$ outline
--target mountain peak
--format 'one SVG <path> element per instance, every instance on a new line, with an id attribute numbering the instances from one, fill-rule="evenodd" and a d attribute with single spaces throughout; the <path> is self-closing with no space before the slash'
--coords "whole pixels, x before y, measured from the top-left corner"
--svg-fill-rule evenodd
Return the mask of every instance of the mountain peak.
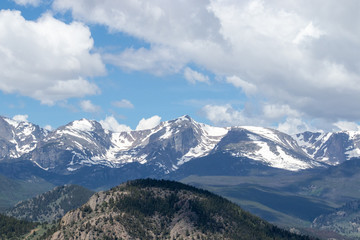
<path id="1" fill-rule="evenodd" d="M 71 125 L 71 128 L 76 130 L 83 131 L 93 131 L 95 129 L 94 122 L 94 121 L 83 118 L 82 119 L 71 122 L 68 126 L 69 128 Z"/>
<path id="2" fill-rule="evenodd" d="M 188 121 L 193 122 L 194 120 L 188 115 L 184 115 L 176 119 L 178 121 Z"/>
<path id="3" fill-rule="evenodd" d="M 21 123 L 19 122 L 14 120 L 4 117 L 1 118 L 10 125 L 15 128 L 19 126 L 18 125 Z"/>

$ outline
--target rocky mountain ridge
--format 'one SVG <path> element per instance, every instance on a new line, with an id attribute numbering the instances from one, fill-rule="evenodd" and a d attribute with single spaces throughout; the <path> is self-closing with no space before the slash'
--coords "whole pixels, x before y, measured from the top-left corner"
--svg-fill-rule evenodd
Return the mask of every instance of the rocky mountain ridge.
<path id="1" fill-rule="evenodd" d="M 46 137 L 49 132 L 46 130 L 41 128 L 37 125 L 27 122 L 21 121 L 17 121 L 4 117 L 0 117 L 0 160 L 7 158 L 17 158 L 35 149 L 40 141 Z"/>
<path id="2" fill-rule="evenodd" d="M 258 127 L 245 126 L 221 128 L 199 123 L 188 116 L 183 116 L 174 120 L 162 122 L 153 129 L 123 132 L 118 133 L 107 130 L 97 121 L 84 119 L 74 121 L 53 131 L 48 131 L 28 122 L 20 122 L 4 117 L 0 117 L 0 160 L 19 159 L 32 161 L 38 166 L 45 170 L 62 174 L 68 174 L 84 167 L 97 165 L 113 168 L 119 168 L 131 163 L 139 163 L 165 175 L 175 171 L 185 163 L 193 159 L 206 156 L 221 151 L 227 152 L 236 157 L 246 157 L 271 167 L 295 171 L 324 166 L 324 163 L 335 165 L 354 157 L 360 156 L 360 133 L 354 132 L 322 133 L 315 133 L 307 132 L 291 136 L 273 129 Z"/>
<path id="3" fill-rule="evenodd" d="M 354 131 L 340 131 L 338 132 L 327 133 L 315 132 L 306 132 L 298 134 L 294 136 L 295 139 L 298 143 L 310 157 L 318 161 L 333 165 L 339 164 L 354 157 L 360 157 L 360 132 Z"/>

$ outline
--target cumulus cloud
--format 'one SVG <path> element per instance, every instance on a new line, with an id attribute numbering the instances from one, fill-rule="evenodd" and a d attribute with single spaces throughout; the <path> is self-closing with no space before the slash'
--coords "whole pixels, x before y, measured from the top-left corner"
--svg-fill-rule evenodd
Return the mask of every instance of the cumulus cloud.
<path id="1" fill-rule="evenodd" d="M 24 114 L 26 115 L 17 115 L 13 116 L 13 117 L 12 119 L 18 122 L 28 122 L 28 115 Z"/>
<path id="2" fill-rule="evenodd" d="M 161 119 L 162 118 L 156 115 L 146 119 L 144 118 L 141 119 L 138 124 L 136 128 L 136 130 L 142 130 L 151 129 L 155 127 L 160 124 Z"/>
<path id="3" fill-rule="evenodd" d="M 360 127 L 358 123 L 346 121 L 339 121 L 335 123 L 334 122 L 334 126 L 338 129 L 336 130 L 345 131 L 360 131 Z"/>
<path id="4" fill-rule="evenodd" d="M 161 75 L 173 73 L 180 71 L 186 62 L 183 57 L 181 57 L 172 49 L 160 46 L 158 46 L 151 49 L 142 48 L 138 49 L 129 48 L 125 50 L 119 54 L 104 54 L 103 59 L 108 63 L 118 66 L 124 70 L 133 71 L 147 71 L 152 73 L 156 75 Z"/>
<path id="5" fill-rule="evenodd" d="M 93 104 L 90 100 L 84 100 L 79 103 L 82 110 L 82 111 L 86 112 L 95 113 L 100 111 L 101 109 L 101 107 Z"/>
<path id="6" fill-rule="evenodd" d="M 258 115 L 254 115 L 251 111 L 246 111 L 246 109 L 238 110 L 234 109 L 230 104 L 220 105 L 212 105 L 208 104 L 202 108 L 202 112 L 206 118 L 216 125 L 221 126 L 242 126 L 246 125 L 268 127 L 276 129 L 280 131 L 291 135 L 307 131 L 321 131 L 314 126 L 312 126 L 307 122 L 302 119 L 299 113 L 289 108 L 289 106 L 283 105 L 268 105 L 264 107 L 263 112 Z M 270 123 L 275 119 L 282 122 L 278 123 L 280 124 L 273 125 Z"/>
<path id="7" fill-rule="evenodd" d="M 55 0 L 53 4 L 54 9 L 61 11 L 71 10 L 74 17 L 84 21 L 101 24 L 106 26 L 112 31 L 121 31 L 153 43 L 165 45 L 176 45 L 193 44 L 193 40 L 204 40 L 222 38 L 219 34 L 220 25 L 215 16 L 211 13 L 207 7 L 208 1 L 193 1 L 189 0 L 181 1 L 170 1 L 172 2 L 158 0 L 149 2 L 145 0 L 135 1 L 124 1 L 102 0 L 89 1 L 85 0 L 74 1 L 70 0 Z"/>
<path id="8" fill-rule="evenodd" d="M 230 104 L 222 105 L 214 105 L 208 104 L 203 107 L 201 111 L 205 116 L 208 119 L 214 124 L 220 126 L 234 126 L 247 125 L 249 121 L 248 120 L 243 111 L 238 111 L 233 108 Z"/>
<path id="9" fill-rule="evenodd" d="M 101 24 L 108 27 L 110 31 L 120 31 L 149 43 L 149 49 L 128 49 L 108 61 L 126 69 L 159 73 L 176 72 L 188 63 L 194 63 L 221 77 L 225 76 L 228 82 L 243 90 L 245 94 L 254 94 L 260 99 L 265 99 L 271 105 L 285 105 L 309 118 L 329 119 L 335 123 L 340 119 L 355 121 L 360 118 L 358 99 L 360 92 L 360 60 L 356 49 L 360 49 L 360 28 L 354 27 L 360 20 L 358 12 L 358 1 L 350 0 L 345 3 L 336 0 L 300 1 L 226 0 L 176 1 L 127 1 L 95 0 L 90 2 L 85 0 L 55 0 L 53 5 L 55 10 L 63 11 L 70 10 L 75 18 L 86 22 Z M 159 61 L 162 52 L 171 53 L 169 65 Z M 125 63 L 128 57 L 130 63 Z M 242 76 L 236 78 L 230 76 Z"/>
<path id="10" fill-rule="evenodd" d="M 195 82 L 200 82 L 209 83 L 209 77 L 188 67 L 186 67 L 184 71 L 184 76 L 187 81 L 193 84 L 197 83 Z"/>
<path id="11" fill-rule="evenodd" d="M 310 126 L 300 118 L 288 117 L 284 122 L 279 124 L 277 128 L 279 131 L 284 132 L 288 134 L 293 135 L 299 133 L 301 133 L 307 131 L 319 131 L 314 128 Z"/>
<path id="12" fill-rule="evenodd" d="M 118 132 L 131 131 L 131 129 L 129 126 L 122 124 L 118 123 L 114 116 L 108 116 L 103 120 L 101 120 L 99 121 L 103 128 L 110 131 L 114 132 Z"/>
<path id="13" fill-rule="evenodd" d="M 280 105 L 276 104 L 264 104 L 263 109 L 263 113 L 265 118 L 273 120 L 277 120 L 288 116 L 293 117 L 300 117 L 301 115 L 299 112 L 293 109 L 288 105 L 284 104 Z"/>
<path id="14" fill-rule="evenodd" d="M 123 99 L 119 101 L 112 102 L 112 105 L 119 108 L 134 108 L 134 106 L 130 101 L 126 99 Z"/>
<path id="15" fill-rule="evenodd" d="M 232 77 L 227 77 L 226 80 L 229 83 L 233 84 L 235 87 L 240 88 L 243 90 L 246 95 L 251 95 L 257 92 L 257 87 L 253 84 L 243 80 L 240 78 L 236 76 L 230 76 Z"/>
<path id="16" fill-rule="evenodd" d="M 13 0 L 16 4 L 26 6 L 30 5 L 32 6 L 36 6 L 41 5 L 39 4 L 43 1 L 41 0 Z"/>
<path id="17" fill-rule="evenodd" d="M 78 22 L 67 24 L 58 20 L 47 13 L 35 21 L 25 20 L 18 11 L 4 10 L 0 10 L 0 67 L 2 70 L 0 73 L 0 90 L 6 93 L 18 93 L 22 95 L 31 97 L 40 101 L 44 104 L 52 105 L 56 102 L 70 98 L 96 94 L 100 92 L 99 88 L 93 83 L 89 82 L 86 77 L 98 76 L 105 73 L 105 67 L 99 54 L 91 53 L 93 46 L 93 41 L 89 28 Z"/>

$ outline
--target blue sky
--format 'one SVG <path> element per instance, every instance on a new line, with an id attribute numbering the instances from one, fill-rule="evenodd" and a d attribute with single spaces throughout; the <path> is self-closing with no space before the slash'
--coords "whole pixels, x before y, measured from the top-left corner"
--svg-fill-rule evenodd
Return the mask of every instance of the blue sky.
<path id="1" fill-rule="evenodd" d="M 128 1 L 100 0 L 5 0 L 0 2 L 0 83 L 1 115 L 30 121 L 41 126 L 55 128 L 81 118 L 95 119 L 111 130 L 117 131 L 155 126 L 160 121 L 170 120 L 186 114 L 198 121 L 220 126 L 255 125 L 275 128 L 292 134 L 308 130 L 359 130 L 358 122 L 360 117 L 358 102 L 360 94 L 360 18 L 356 11 L 359 7 L 358 0 L 342 2 L 331 0 L 308 1 L 214 0 L 184 1 L 146 0 Z"/>

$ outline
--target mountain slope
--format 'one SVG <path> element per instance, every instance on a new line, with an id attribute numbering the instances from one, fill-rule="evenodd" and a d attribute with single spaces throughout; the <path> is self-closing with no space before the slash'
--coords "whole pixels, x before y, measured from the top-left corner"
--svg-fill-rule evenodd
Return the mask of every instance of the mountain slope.
<path id="1" fill-rule="evenodd" d="M 332 165 L 336 165 L 341 163 L 354 157 L 360 157 L 360 132 L 352 131 L 340 131 L 342 132 L 326 133 L 318 133 L 306 132 L 298 134 L 294 136 L 297 141 L 302 148 L 314 159 L 318 161 L 327 163 Z"/>
<path id="2" fill-rule="evenodd" d="M 43 129 L 38 126 L 28 122 L 22 121 L 17 121 L 4 117 L 0 117 L 0 160 L 8 158 L 17 158 L 21 156 L 26 153 L 28 153 L 35 149 L 40 141 L 48 134 L 47 130 Z"/>
<path id="3" fill-rule="evenodd" d="M 17 220 L 16 218 L 10 217 L 0 214 L 0 239 L 22 239 L 23 235 L 29 232 L 39 224 L 35 223 L 34 223 L 22 220 Z"/>
<path id="4" fill-rule="evenodd" d="M 197 162 L 202 160 L 200 159 L 195 160 L 186 164 L 185 172 L 189 172 L 192 175 L 179 174 L 183 172 L 180 168 L 175 177 L 178 181 L 200 187 L 225 197 L 238 204 L 245 209 L 267 220 L 282 226 L 301 227 L 310 227 L 311 222 L 320 214 L 326 215 L 348 202 L 360 199 L 360 192 L 356 190 L 360 184 L 360 159 L 355 159 L 348 160 L 341 164 L 327 168 L 314 169 L 298 172 L 291 172 L 278 169 L 272 169 L 268 167 L 253 165 L 251 161 L 244 159 L 238 159 L 243 163 L 235 165 L 236 159 L 230 156 L 217 156 L 215 154 L 211 160 L 208 156 L 206 157 L 210 164 L 197 173 L 197 166 L 203 164 Z M 221 163 L 230 166 L 229 168 L 221 167 Z"/>
<path id="5" fill-rule="evenodd" d="M 309 239 L 309 238 L 296 235 L 280 229 L 242 210 L 234 204 L 223 198 L 202 190 L 172 181 L 147 180 L 137 180 L 124 184 L 105 192 L 96 193 L 82 208 L 70 212 L 62 218 L 60 230 L 53 235 L 51 239 L 64 239 L 68 237 L 84 239 L 171 239 L 258 239 Z"/>
<path id="6" fill-rule="evenodd" d="M 349 202 L 340 208 L 337 209 L 333 212 L 328 214 L 324 214 L 318 217 L 313 221 L 312 228 L 324 230 L 328 230 L 333 231 L 345 236 L 352 237 L 356 239 L 360 239 L 359 227 L 360 229 L 360 200 Z"/>
<path id="7" fill-rule="evenodd" d="M 14 207 L 6 212 L 7 216 L 12 216 L 17 218 L 35 222 L 51 222 L 60 218 L 66 213 L 71 210 L 76 208 L 87 202 L 90 197 L 94 192 L 79 186 L 73 185 L 67 185 L 63 186 L 57 187 L 50 191 L 37 196 L 31 199 L 23 201 L 19 203 Z"/>
<path id="8" fill-rule="evenodd" d="M 322 165 L 314 161 L 305 153 L 291 136 L 272 129 L 257 127 L 233 127 L 222 139 L 215 147 L 214 151 L 223 151 L 231 153 L 233 156 L 244 157 L 265 163 L 271 167 L 295 171 L 321 166 Z"/>
<path id="9" fill-rule="evenodd" d="M 105 154 L 107 148 L 109 148 L 111 144 L 109 134 L 102 128 L 101 124 L 93 120 L 81 119 L 82 120 L 75 121 L 61 127 L 50 133 L 41 141 L 36 149 L 23 157 L 30 159 L 35 162 L 44 169 L 60 173 L 64 173 L 73 171 L 83 166 L 87 166 L 95 164 L 107 164 L 108 161 L 103 162 L 99 160 L 97 161 L 92 161 L 92 157 L 98 155 Z"/>
<path id="10" fill-rule="evenodd" d="M 38 177 L 34 176 L 25 180 L 16 179 L 12 179 L 7 177 L 0 174 L 0 210 L 1 212 L 8 208 L 12 207 L 18 202 L 35 196 L 51 189 L 55 186 Z"/>

